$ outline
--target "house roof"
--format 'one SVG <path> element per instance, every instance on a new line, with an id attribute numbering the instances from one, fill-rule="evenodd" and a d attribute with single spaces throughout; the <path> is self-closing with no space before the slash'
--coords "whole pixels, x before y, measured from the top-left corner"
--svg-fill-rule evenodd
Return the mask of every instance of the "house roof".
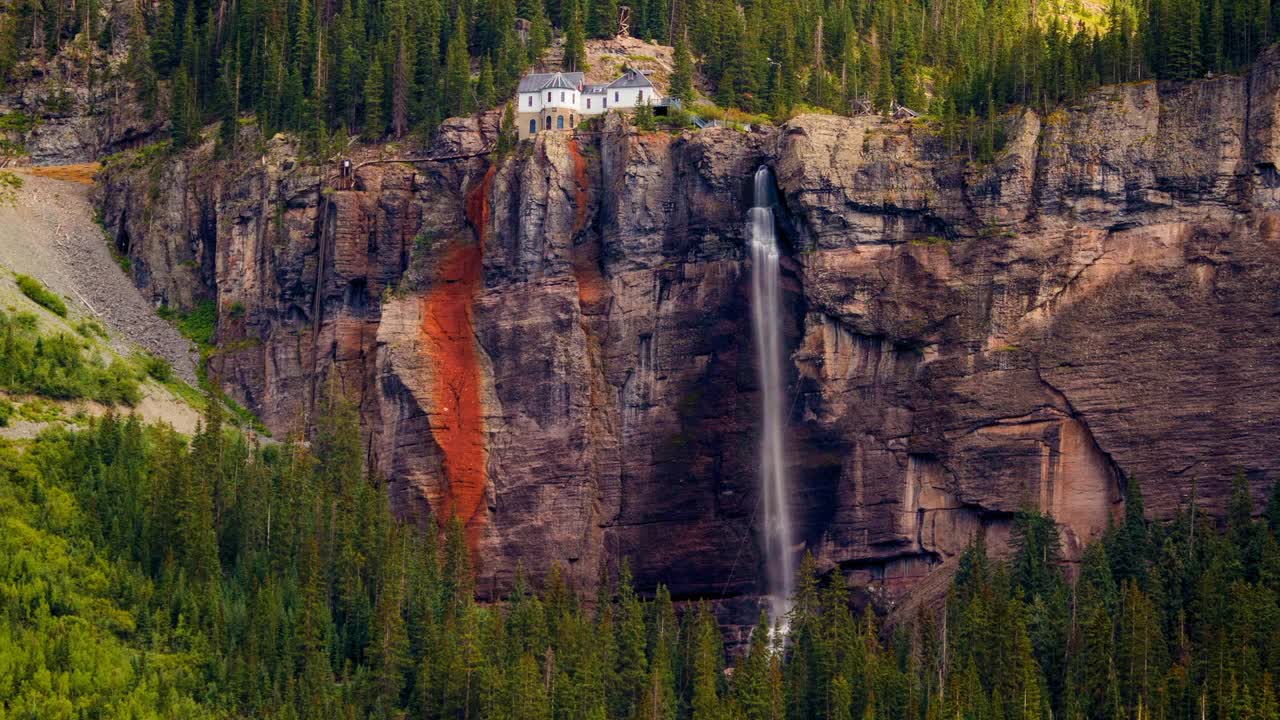
<path id="1" fill-rule="evenodd" d="M 623 75 L 609 84 L 609 88 L 652 88 L 653 86 L 651 82 L 647 76 L 641 72 L 634 70 L 627 70 Z"/>
<path id="2" fill-rule="evenodd" d="M 584 86 L 583 92 L 586 94 L 602 94 L 606 92 L 608 88 L 608 85 L 602 84 L 593 84 Z"/>
<path id="3" fill-rule="evenodd" d="M 583 81 L 583 74 L 579 72 L 567 73 L 557 72 L 555 73 L 535 73 L 527 75 L 519 82 L 518 92 L 522 93 L 531 92 L 536 92 L 546 89 L 557 89 L 576 90 Z"/>

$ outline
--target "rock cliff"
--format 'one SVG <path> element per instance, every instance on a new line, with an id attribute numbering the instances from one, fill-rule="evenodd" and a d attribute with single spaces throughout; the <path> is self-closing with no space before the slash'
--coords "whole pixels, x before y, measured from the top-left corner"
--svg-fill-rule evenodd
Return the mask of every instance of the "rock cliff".
<path id="1" fill-rule="evenodd" d="M 305 432 L 318 396 L 337 391 L 357 402 L 365 421 L 368 455 L 402 514 L 459 513 L 476 554 L 480 595 L 501 596 L 521 564 L 536 577 L 558 562 L 582 590 L 627 557 L 642 589 L 665 581 L 677 598 L 720 597 L 727 614 L 753 618 L 762 566 L 755 541 L 757 392 L 747 296 L 746 215 L 756 166 L 774 167 L 785 213 L 787 329 L 793 498 L 805 546 L 889 603 L 943 575 L 979 527 L 999 546 L 1012 512 L 1038 506 L 1058 519 L 1069 558 L 1108 526 L 1130 477 L 1141 483 L 1150 515 L 1167 518 L 1195 492 L 1209 509 L 1222 506 L 1232 474 L 1243 471 L 1260 497 L 1280 474 L 1280 101 L 1280 58 L 1273 51 L 1247 75 L 1180 84 L 1143 83 L 1100 89 L 1077 106 L 1041 118 L 1028 110 L 1008 119 L 1004 148 L 992 164 L 971 163 L 926 122 L 802 115 L 779 128 L 640 135 L 611 117 L 595 133 L 547 134 L 500 160 L 481 155 L 496 133 L 494 116 L 448 122 L 430 152 L 442 162 L 397 162 L 390 147 L 357 150 L 354 182 L 345 184 L 332 167 L 298 163 L 296 148 L 279 136 L 251 160 L 213 160 L 209 146 L 170 158 L 125 158 L 105 170 L 99 192 L 103 221 L 152 298 L 181 306 L 214 297 L 220 311 L 214 377 L 278 433 Z"/>

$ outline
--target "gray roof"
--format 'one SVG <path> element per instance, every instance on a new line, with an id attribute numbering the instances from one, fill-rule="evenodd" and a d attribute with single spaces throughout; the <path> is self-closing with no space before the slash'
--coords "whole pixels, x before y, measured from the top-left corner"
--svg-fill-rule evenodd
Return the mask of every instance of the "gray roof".
<path id="1" fill-rule="evenodd" d="M 570 90 L 576 90 L 583 81 L 583 73 L 578 72 L 568 73 L 535 73 L 527 75 L 519 82 L 518 92 L 522 93 L 539 91 L 554 88 Z"/>
<path id="2" fill-rule="evenodd" d="M 627 70 L 621 77 L 609 84 L 609 88 L 651 88 L 653 86 L 648 77 L 641 72 L 634 70 Z"/>

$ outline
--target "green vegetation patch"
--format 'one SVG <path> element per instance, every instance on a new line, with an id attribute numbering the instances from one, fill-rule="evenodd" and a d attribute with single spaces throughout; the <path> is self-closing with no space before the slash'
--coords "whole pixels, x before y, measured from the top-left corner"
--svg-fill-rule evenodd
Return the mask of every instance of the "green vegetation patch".
<path id="1" fill-rule="evenodd" d="M 137 372 L 127 362 L 117 359 L 106 362 L 91 351 L 86 340 L 70 333 L 61 332 L 45 335 L 39 333 L 35 316 L 28 314 L 11 315 L 0 311 L 0 389 L 15 393 L 32 394 L 59 400 L 90 399 L 109 405 L 135 405 L 141 398 Z"/>
<path id="2" fill-rule="evenodd" d="M 30 299 L 48 310 L 61 317 L 66 317 L 68 311 L 63 299 L 47 288 L 44 284 L 32 277 L 25 275 L 19 274 L 15 276 L 15 280 L 20 290 Z"/>
<path id="3" fill-rule="evenodd" d="M 161 613 L 152 616 L 151 600 L 157 589 L 149 577 L 100 545 L 97 519 L 91 517 L 73 489 L 57 481 L 84 460 L 87 468 L 103 469 L 105 454 L 120 449 L 118 428 L 115 441 L 90 450 L 87 436 L 48 434 L 23 453 L 10 443 L 0 443 L 0 716 L 10 718 L 212 718 L 212 714 L 196 699 L 204 690 L 196 652 L 187 648 L 193 636 L 190 630 Z M 107 485 L 137 500 L 136 476 L 117 471 Z M 121 456 L 140 459 L 134 447 Z"/>
<path id="4" fill-rule="evenodd" d="M 194 342 L 201 350 L 213 347 L 217 324 L 217 306 L 213 300 L 202 300 L 190 311 L 184 312 L 175 310 L 167 305 L 160 308 L 157 313 L 163 318 L 172 322 L 183 335 Z"/>

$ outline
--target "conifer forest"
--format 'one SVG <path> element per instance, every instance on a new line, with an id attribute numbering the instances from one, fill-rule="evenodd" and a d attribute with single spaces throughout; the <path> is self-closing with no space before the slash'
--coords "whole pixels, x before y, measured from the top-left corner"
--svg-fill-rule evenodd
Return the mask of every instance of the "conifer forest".
<path id="1" fill-rule="evenodd" d="M 1269 101 L 1280 15 L 1270 0 L 0 0 L 0 521 L 0 720 L 1280 720 L 1280 473 L 1257 447 L 1280 436 L 1275 385 L 1280 194 L 1280 101 Z M 423 475 L 457 472 L 444 432 L 451 407 L 481 475 L 475 512 L 495 516 L 487 552 L 554 544 L 512 518 L 520 501 L 557 511 L 616 503 L 632 525 L 591 515 L 584 536 L 641 538 L 670 502 L 693 530 L 667 565 L 603 551 L 596 581 L 558 562 L 531 571 L 514 561 L 499 596 L 478 592 L 476 537 Z M 672 49 L 662 115 L 645 103 L 607 139 L 593 120 L 561 137 L 516 140 L 516 87 L 529 72 L 588 71 L 594 45 L 620 35 Z M 132 91 L 156 131 L 117 139 L 93 164 L 79 196 L 101 268 L 79 260 L 34 279 L 16 264 L 66 250 L 69 222 L 38 238 L 30 228 L 73 194 L 26 164 L 20 144 L 81 111 L 95 84 Z M 778 475 L 789 473 L 812 533 L 778 532 L 796 572 L 774 588 L 752 586 L 769 528 L 752 510 L 760 460 L 755 410 L 773 389 Z M 192 372 L 133 346 L 71 279 L 111 271 L 183 344 Z M 765 609 L 728 628 L 725 593 L 703 592 L 679 560 L 729 548 L 739 607 L 785 586 L 785 618 Z M 1105 515 L 1092 537 L 1065 532 L 1048 499 L 1074 492 L 1065 476 L 1115 481 L 1078 491 Z M 863 585 L 897 560 L 937 586 L 934 598 L 908 603 Z M 498 128 L 493 152 L 403 160 L 448 131 L 464 150 L 490 139 L 480 116 Z M 1142 476 L 1156 439 L 1180 432 L 1181 470 Z M 310 387 L 311 416 L 272 435 L 255 413 L 289 407 Z M 1107 403 L 1149 409 L 1168 376 L 1185 377 L 1186 405 L 1126 415 Z M 490 476 L 506 461 L 534 476 L 504 497 Z M 338 186 L 326 172 L 342 156 L 367 173 Z M 954 553 L 927 547 L 929 532 L 965 535 Z M 8 110 L 39 86 L 44 116 Z M 986 385 L 1035 388 L 1029 408 Z M 452 397 L 408 386 L 453 375 Z M 89 88 L 54 86 L 82 62 Z M 707 130 L 678 112 L 739 119 Z M 567 454 L 597 475 L 553 473 Z M 192 428 L 175 430 L 167 403 L 189 410 Z M 1071 451 L 1050 483 L 1025 490 Z M 732 524 L 746 551 L 715 536 Z M 1211 435 L 1211 453 L 1181 438 Z M 497 458 L 499 435 L 518 448 Z"/>

